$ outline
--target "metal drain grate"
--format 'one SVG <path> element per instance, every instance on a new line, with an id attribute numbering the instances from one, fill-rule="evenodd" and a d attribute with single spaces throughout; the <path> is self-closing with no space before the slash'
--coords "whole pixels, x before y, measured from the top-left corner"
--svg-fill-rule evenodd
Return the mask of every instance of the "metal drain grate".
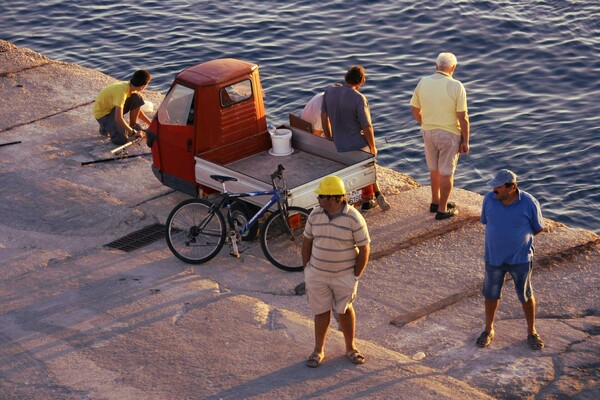
<path id="1" fill-rule="evenodd" d="M 104 245 L 104 247 L 109 247 L 126 252 L 130 252 L 143 247 L 165 237 L 165 225 L 156 223 L 143 228 L 114 241 Z"/>

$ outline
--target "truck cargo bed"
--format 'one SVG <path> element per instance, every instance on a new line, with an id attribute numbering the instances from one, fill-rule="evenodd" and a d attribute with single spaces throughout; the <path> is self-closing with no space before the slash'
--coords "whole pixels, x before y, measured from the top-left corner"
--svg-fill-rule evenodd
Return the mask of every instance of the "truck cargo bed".
<path id="1" fill-rule="evenodd" d="M 271 180 L 270 176 L 277 168 L 279 164 L 284 165 L 287 186 L 291 193 L 290 204 L 309 209 L 317 205 L 316 196 L 314 192 L 323 177 L 330 175 L 339 175 L 344 181 L 348 192 L 365 187 L 375 182 L 375 175 L 374 158 L 371 154 L 361 151 L 355 151 L 340 153 L 335 149 L 333 142 L 327 140 L 294 128 L 289 128 L 293 131 L 292 142 L 293 153 L 286 156 L 274 156 L 265 151 L 225 165 L 214 163 L 196 156 L 196 164 L 195 168 L 196 180 L 199 184 L 221 191 L 221 185 L 210 177 L 210 175 L 224 175 L 236 178 L 237 182 L 228 182 L 227 187 L 229 192 L 245 192 L 271 189 Z M 245 200 L 260 206 L 267 202 L 268 196 L 246 198 Z"/>
<path id="2" fill-rule="evenodd" d="M 344 164 L 330 160 L 299 150 L 295 150 L 292 154 L 285 156 L 273 156 L 266 151 L 226 165 L 228 168 L 241 174 L 249 175 L 270 185 L 270 176 L 277 168 L 279 164 L 283 165 L 285 169 L 285 175 L 287 179 L 288 188 L 294 188 L 334 173 L 346 167 Z"/>

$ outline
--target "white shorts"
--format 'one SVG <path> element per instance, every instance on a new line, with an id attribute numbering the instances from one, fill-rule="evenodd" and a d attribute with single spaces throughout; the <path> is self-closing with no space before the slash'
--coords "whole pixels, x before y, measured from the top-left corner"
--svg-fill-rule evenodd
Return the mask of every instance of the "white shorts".
<path id="1" fill-rule="evenodd" d="M 347 271 L 341 272 L 336 275 L 324 275 L 309 266 L 304 270 L 307 298 L 311 312 L 315 315 L 322 314 L 333 309 L 339 314 L 344 314 L 355 299 L 359 282 L 355 280 L 353 268 Z"/>
<path id="2" fill-rule="evenodd" d="M 431 171 L 439 171 L 440 175 L 445 176 L 450 176 L 454 174 L 458 162 L 461 137 L 440 129 L 434 130 L 422 130 L 425 147 L 425 155 L 428 168 Z"/>

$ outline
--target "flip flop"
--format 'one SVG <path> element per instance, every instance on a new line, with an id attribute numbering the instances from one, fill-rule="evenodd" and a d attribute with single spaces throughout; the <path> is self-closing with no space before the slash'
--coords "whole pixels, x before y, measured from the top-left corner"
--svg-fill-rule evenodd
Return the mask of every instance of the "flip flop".
<path id="1" fill-rule="evenodd" d="M 544 343 L 540 336 L 536 333 L 534 333 L 527 336 L 528 343 L 532 350 L 539 350 L 543 348 L 544 347 Z"/>
<path id="2" fill-rule="evenodd" d="M 490 344 L 494 337 L 494 334 L 485 331 L 481 333 L 481 334 L 476 341 L 477 346 L 482 347 L 486 347 Z"/>
<path id="3" fill-rule="evenodd" d="M 352 363 L 357 364 L 361 364 L 365 363 L 366 360 L 364 356 L 357 349 L 353 349 L 353 350 L 347 352 L 346 354 Z"/>
<path id="4" fill-rule="evenodd" d="M 324 356 L 322 357 L 315 353 L 312 353 L 309 357 L 306 362 L 306 365 L 311 368 L 315 368 L 319 367 L 322 363 L 325 357 Z"/>

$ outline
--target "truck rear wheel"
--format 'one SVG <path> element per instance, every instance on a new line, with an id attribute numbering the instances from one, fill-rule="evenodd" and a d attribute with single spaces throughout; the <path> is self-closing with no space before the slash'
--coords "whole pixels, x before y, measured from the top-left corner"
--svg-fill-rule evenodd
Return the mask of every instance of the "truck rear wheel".
<path id="1" fill-rule="evenodd" d="M 250 210 L 250 206 L 241 201 L 237 201 L 232 204 L 231 209 L 231 215 L 233 219 L 237 221 L 239 226 L 243 226 L 251 219 L 253 215 Z M 259 225 L 257 221 L 254 225 L 247 230 L 242 236 L 242 241 L 252 241 L 257 237 Z"/>
<path id="2" fill-rule="evenodd" d="M 261 234 L 261 247 L 267 259 L 278 268 L 287 271 L 294 272 L 303 270 L 302 255 L 303 232 L 309 215 L 308 210 L 298 207 L 291 206 L 287 208 L 287 216 L 278 211 L 270 215 L 262 227 Z"/>

